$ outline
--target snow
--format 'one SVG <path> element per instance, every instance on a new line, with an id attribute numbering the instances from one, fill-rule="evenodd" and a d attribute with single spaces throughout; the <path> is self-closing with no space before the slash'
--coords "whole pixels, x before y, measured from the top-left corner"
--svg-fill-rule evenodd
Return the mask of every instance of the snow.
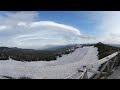
<path id="1" fill-rule="evenodd" d="M 63 79 L 71 75 L 77 71 L 77 70 L 80 66 L 96 62 L 97 60 L 98 62 L 98 58 L 97 56 L 98 52 L 96 47 L 91 46 L 87 46 L 82 48 L 78 48 L 72 53 L 67 55 L 63 55 L 63 56 L 54 61 L 38 61 L 28 62 L 24 62 L 12 60 L 4 60 L 6 61 L 1 60 L 0 63 L 0 79 L 2 79 L 2 76 L 8 76 L 18 79 L 16 78 L 25 77 L 29 77 L 33 79 Z"/>

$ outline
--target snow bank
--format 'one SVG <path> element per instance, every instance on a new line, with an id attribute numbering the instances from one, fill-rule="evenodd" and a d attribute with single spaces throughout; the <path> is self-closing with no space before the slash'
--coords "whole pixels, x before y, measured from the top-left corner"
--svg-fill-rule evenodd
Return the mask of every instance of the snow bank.
<path id="1" fill-rule="evenodd" d="M 59 58 L 58 57 L 56 61 L 41 61 L 27 62 L 23 62 L 12 60 L 0 61 L 0 78 L 1 80 L 1 76 L 9 76 L 14 78 L 25 77 L 29 77 L 35 79 L 63 79 L 69 76 L 75 72 L 76 72 L 77 69 L 82 65 L 84 65 L 96 62 L 98 59 L 97 55 L 98 53 L 97 48 L 92 46 L 89 46 L 85 47 L 76 49 L 73 53 L 67 55 L 63 55 L 63 56 Z"/>

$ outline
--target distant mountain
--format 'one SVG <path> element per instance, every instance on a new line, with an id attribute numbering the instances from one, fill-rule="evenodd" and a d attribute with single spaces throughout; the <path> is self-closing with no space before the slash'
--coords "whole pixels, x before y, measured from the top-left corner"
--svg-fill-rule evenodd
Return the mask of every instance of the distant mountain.
<path id="1" fill-rule="evenodd" d="M 49 47 L 43 50 L 47 51 L 59 51 L 69 48 L 80 46 L 83 46 L 79 44 L 70 44 L 68 45 L 48 45 L 45 47 Z"/>
<path id="2" fill-rule="evenodd" d="M 14 51 L 19 52 L 32 52 L 37 50 L 31 49 L 24 49 L 15 47 L 9 48 L 11 47 L 0 47 L 0 52 L 10 52 Z"/>
<path id="3" fill-rule="evenodd" d="M 48 45 L 44 46 L 46 48 L 42 49 L 37 49 L 40 50 L 49 50 L 47 51 L 51 50 L 49 51 L 53 50 L 57 50 L 57 49 L 65 47 L 67 45 Z"/>
<path id="4" fill-rule="evenodd" d="M 8 60 L 9 56 L 10 57 L 15 60 L 22 61 L 45 61 L 56 60 L 57 56 L 61 56 L 61 54 L 69 54 L 69 53 L 74 51 L 78 46 L 79 45 L 77 45 L 73 44 L 75 45 L 71 45 L 55 46 L 51 46 L 51 48 L 49 48 L 42 50 L 26 49 L 19 48 L 15 47 L 0 47 L 0 60 Z"/>
<path id="5" fill-rule="evenodd" d="M 110 44 L 108 45 L 116 47 L 120 48 L 120 44 Z"/>

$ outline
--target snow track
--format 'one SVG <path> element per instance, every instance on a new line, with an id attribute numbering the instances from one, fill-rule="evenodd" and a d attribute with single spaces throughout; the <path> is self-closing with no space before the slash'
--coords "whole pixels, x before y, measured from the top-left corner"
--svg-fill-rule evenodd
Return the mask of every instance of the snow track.
<path id="1" fill-rule="evenodd" d="M 78 68 L 82 65 L 84 65 L 96 62 L 98 59 L 97 55 L 98 53 L 97 48 L 92 46 L 88 46 L 88 47 L 79 48 L 77 49 L 72 53 L 67 55 L 63 55 L 63 56 L 54 61 L 41 61 L 27 62 L 23 62 L 12 60 L 0 61 L 0 76 L 9 76 L 14 78 L 25 77 L 29 77 L 35 79 L 63 79 L 71 75 L 76 72 Z"/>

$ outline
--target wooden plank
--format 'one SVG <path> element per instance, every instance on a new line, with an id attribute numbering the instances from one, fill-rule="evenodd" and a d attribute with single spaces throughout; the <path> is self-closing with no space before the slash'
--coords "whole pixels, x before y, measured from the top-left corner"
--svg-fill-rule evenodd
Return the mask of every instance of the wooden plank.
<path id="1" fill-rule="evenodd" d="M 79 79 L 88 79 L 87 71 L 86 67 L 83 73 L 82 73 Z"/>
<path id="2" fill-rule="evenodd" d="M 88 73 L 89 72 L 97 74 L 98 74 L 102 73 L 100 71 L 96 71 L 91 69 L 88 69 Z"/>
<path id="3" fill-rule="evenodd" d="M 118 54 L 112 61 L 111 59 L 112 66 L 111 64 L 110 70 L 112 71 L 115 66 L 117 62 L 116 62 L 118 59 Z"/>
<path id="4" fill-rule="evenodd" d="M 110 61 L 106 61 L 108 62 L 107 65 L 107 71 L 109 74 L 110 70 Z"/>
<path id="5" fill-rule="evenodd" d="M 107 61 L 103 66 L 100 71 L 101 73 L 96 75 L 93 79 L 98 79 L 99 78 L 101 74 L 104 70 L 106 67 L 108 63 Z"/>
<path id="6" fill-rule="evenodd" d="M 106 79 L 104 76 L 99 79 Z"/>
<path id="7" fill-rule="evenodd" d="M 96 71 L 91 69 L 90 69 L 88 69 L 88 73 L 89 72 L 96 74 L 101 74 L 105 75 L 109 73 L 105 72 Z"/>
<path id="8" fill-rule="evenodd" d="M 75 79 L 79 76 L 78 75 L 80 76 L 81 75 L 80 72 L 77 71 L 70 76 L 66 77 L 66 79 Z"/>
<path id="9" fill-rule="evenodd" d="M 115 56 L 115 59 L 111 60 L 112 66 L 111 64 L 110 71 L 111 69 L 111 72 L 114 67 L 116 58 Z"/>

